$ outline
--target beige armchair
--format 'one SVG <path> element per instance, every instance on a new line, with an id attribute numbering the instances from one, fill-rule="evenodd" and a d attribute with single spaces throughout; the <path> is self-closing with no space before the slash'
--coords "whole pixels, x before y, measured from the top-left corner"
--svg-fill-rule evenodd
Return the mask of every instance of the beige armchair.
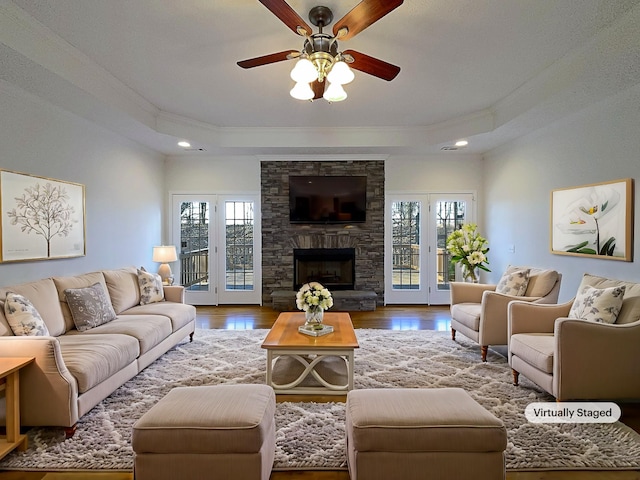
<path id="1" fill-rule="evenodd" d="M 621 308 L 614 324 L 599 323 L 582 319 L 567 318 L 574 300 L 559 305 L 537 305 L 515 301 L 510 304 L 508 309 L 509 363 L 512 368 L 514 384 L 518 385 L 520 373 L 554 396 L 558 401 L 577 400 L 640 400 L 640 284 L 616 280 L 585 274 L 577 292 L 582 292 L 586 284 L 599 289 L 625 285 L 625 291 Z"/>
<path id="2" fill-rule="evenodd" d="M 528 282 L 524 296 L 518 296 L 508 295 L 496 292 L 497 285 L 456 282 L 451 282 L 451 333 L 454 341 L 457 331 L 481 345 L 481 360 L 485 362 L 489 345 L 507 345 L 508 340 L 507 331 L 507 308 L 510 301 L 518 300 L 540 304 L 552 304 L 557 303 L 562 275 L 554 270 L 531 268 Z"/>

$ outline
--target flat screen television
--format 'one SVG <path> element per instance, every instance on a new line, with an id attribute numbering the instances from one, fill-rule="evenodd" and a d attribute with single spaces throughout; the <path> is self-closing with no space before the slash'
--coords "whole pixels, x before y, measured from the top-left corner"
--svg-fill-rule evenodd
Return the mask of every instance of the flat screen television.
<path id="1" fill-rule="evenodd" d="M 317 223 L 321 224 L 338 223 L 361 223 L 366 221 L 366 176 L 289 176 L 289 193 L 290 219 L 291 223 L 301 223 L 308 224 Z"/>

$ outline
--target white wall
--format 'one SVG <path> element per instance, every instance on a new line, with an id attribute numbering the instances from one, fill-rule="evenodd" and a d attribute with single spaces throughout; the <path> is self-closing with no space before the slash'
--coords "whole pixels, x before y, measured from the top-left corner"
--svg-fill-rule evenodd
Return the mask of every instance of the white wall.
<path id="1" fill-rule="evenodd" d="M 0 285 L 5 286 L 50 276 L 76 274 L 104 268 L 115 268 L 131 265 L 143 265 L 154 270 L 158 266 L 151 261 L 152 246 L 161 243 L 162 202 L 165 196 L 164 188 L 163 156 L 30 95 L 14 86 L 0 82 L 0 144 L 2 148 L 0 168 L 25 173 L 84 184 L 86 192 L 86 256 L 77 258 L 0 264 Z"/>
<path id="2" fill-rule="evenodd" d="M 482 158 L 478 155 L 468 155 L 451 152 L 438 155 L 420 156 L 392 156 L 385 162 L 385 172 L 386 176 L 385 191 L 403 191 L 421 193 L 432 191 L 482 191 Z M 253 156 L 205 156 L 170 156 L 165 160 L 166 182 L 168 192 L 185 193 L 200 193 L 233 192 L 260 193 L 260 160 Z M 362 155 L 358 155 L 358 159 L 362 159 Z M 284 170 L 283 175 L 289 174 Z"/>
<path id="3" fill-rule="evenodd" d="M 390 192 L 404 192 L 417 193 L 440 192 L 477 192 L 480 197 L 482 193 L 483 164 L 480 155 L 462 154 L 455 152 L 447 152 L 436 155 L 414 156 L 392 156 L 385 162 L 385 191 Z"/>
<path id="4" fill-rule="evenodd" d="M 229 192 L 260 193 L 260 161 L 254 156 L 234 156 L 230 157 L 218 156 L 183 156 L 177 157 L 171 156 L 166 159 L 165 166 L 167 191 L 177 193 L 225 193 Z"/>
<path id="5" fill-rule="evenodd" d="M 560 300 L 569 300 L 575 293 L 584 272 L 621 279 L 640 281 L 638 262 L 640 235 L 635 235 L 634 248 L 635 262 L 624 262 L 599 258 L 576 257 L 550 254 L 550 194 L 553 189 L 577 186 L 625 178 L 634 178 L 637 190 L 637 180 L 640 169 L 640 87 L 635 87 L 600 102 L 486 155 L 484 159 L 486 235 L 490 242 L 493 273 L 491 280 L 496 282 L 507 264 L 522 264 L 557 268 L 563 275 Z M 640 204 L 637 193 L 635 199 L 635 225 L 639 226 Z M 515 253 L 508 253 L 509 245 L 515 245 Z"/>

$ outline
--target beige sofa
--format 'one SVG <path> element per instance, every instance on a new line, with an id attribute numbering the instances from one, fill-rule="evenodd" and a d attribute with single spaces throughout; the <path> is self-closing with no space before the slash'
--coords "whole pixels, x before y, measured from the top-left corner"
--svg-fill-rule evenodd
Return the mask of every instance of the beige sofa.
<path id="1" fill-rule="evenodd" d="M 31 302 L 44 321 L 50 336 L 15 336 L 4 314 L 4 308 L 0 309 L 0 351 L 2 356 L 35 357 L 35 362 L 21 371 L 21 423 L 26 426 L 63 426 L 71 435 L 78 420 L 108 395 L 186 337 L 194 334 L 196 312 L 194 306 L 183 304 L 184 290 L 182 286 L 164 286 L 164 301 L 140 305 L 140 292 L 136 267 L 114 270 L 107 270 L 74 276 L 47 278 L 15 286 L 0 288 L 0 303 L 2 307 L 8 292 L 21 294 Z M 104 286 L 117 318 L 83 332 L 77 330 L 65 296 L 65 289 L 89 287 L 98 283 Z M 0 419 L 4 418 L 4 405 L 0 405 Z"/>
<path id="2" fill-rule="evenodd" d="M 522 374 L 561 401 L 574 400 L 640 400 L 640 283 L 631 282 L 584 274 L 578 294 L 588 286 L 598 289 L 608 289 L 621 286 L 625 287 L 622 303 L 614 323 L 600 323 L 579 318 L 568 318 L 575 299 L 556 305 L 536 305 L 515 301 L 509 305 L 509 363 L 513 370 L 514 384 L 518 385 L 518 375 Z"/>

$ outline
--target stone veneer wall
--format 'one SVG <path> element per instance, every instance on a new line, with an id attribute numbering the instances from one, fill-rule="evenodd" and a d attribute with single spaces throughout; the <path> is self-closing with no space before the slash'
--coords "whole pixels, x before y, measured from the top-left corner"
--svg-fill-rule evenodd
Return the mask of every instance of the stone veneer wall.
<path id="1" fill-rule="evenodd" d="M 262 285 L 264 306 L 271 304 L 271 292 L 278 290 L 293 290 L 293 248 L 355 248 L 356 253 L 355 266 L 356 272 L 355 289 L 374 291 L 378 294 L 378 304 L 382 305 L 384 297 L 384 184 L 385 178 L 384 161 L 261 161 L 262 256 Z M 367 199 L 366 222 L 349 225 L 311 225 L 291 224 L 289 220 L 289 195 L 288 178 L 290 174 L 297 175 L 324 175 L 328 176 L 367 175 Z"/>

